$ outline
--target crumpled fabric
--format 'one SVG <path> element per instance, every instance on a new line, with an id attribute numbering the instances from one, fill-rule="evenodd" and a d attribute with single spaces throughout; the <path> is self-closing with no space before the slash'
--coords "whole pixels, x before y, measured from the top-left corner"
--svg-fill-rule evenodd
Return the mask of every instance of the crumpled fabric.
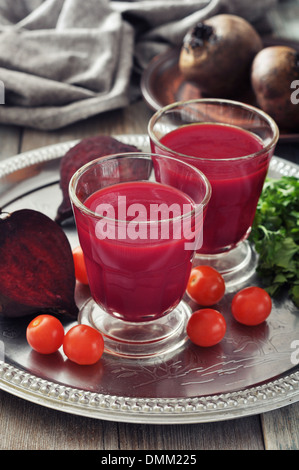
<path id="1" fill-rule="evenodd" d="M 0 104 L 0 122 L 47 130 L 54 130 L 109 110 L 125 107 L 140 95 L 140 90 L 132 76 L 139 76 L 154 56 L 163 52 L 168 48 L 180 45 L 187 30 L 197 22 L 219 13 L 225 12 L 240 15 L 252 22 L 262 16 L 277 0 L 252 1 L 242 0 L 135 0 L 128 1 L 98 0 L 0 0 L 0 83 L 4 92 L 4 104 Z"/>

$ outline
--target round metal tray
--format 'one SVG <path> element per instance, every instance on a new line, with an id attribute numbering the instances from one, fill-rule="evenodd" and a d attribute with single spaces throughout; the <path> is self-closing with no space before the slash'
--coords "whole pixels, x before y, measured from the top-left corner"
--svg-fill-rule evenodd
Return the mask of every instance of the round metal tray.
<path id="1" fill-rule="evenodd" d="M 225 420 L 260 413 L 290 404 L 299 400 L 299 373 L 296 346 L 299 336 L 299 316 L 294 305 L 286 295 L 273 301 L 273 311 L 265 323 L 256 327 L 245 327 L 234 321 L 230 312 L 230 303 L 234 293 L 228 293 L 218 306 L 227 319 L 227 333 L 222 342 L 211 348 L 200 348 L 188 342 L 172 355 L 146 360 L 121 359 L 104 353 L 100 361 L 92 366 L 79 366 L 69 361 L 60 349 L 56 354 L 45 356 L 33 352 L 26 342 L 25 331 L 31 317 L 15 319 L 0 318 L 0 371 L 0 388 L 23 399 L 64 412 L 101 419 L 127 422 L 161 424 L 207 422 Z M 78 141 L 72 141 L 35 150 L 12 157 L 0 163 L 0 207 L 6 211 L 28 208 L 38 210 L 54 218 L 62 197 L 59 185 L 59 159 Z M 275 156 L 271 161 L 270 176 L 279 177 L 283 174 L 299 176 L 299 167 Z M 148 137 L 143 135 L 116 136 L 116 138 L 144 150 L 149 150 Z M 78 242 L 76 229 L 73 220 L 63 226 L 72 246 L 76 246 Z M 89 297 L 89 288 L 76 284 L 76 300 L 79 305 Z M 76 322 L 62 319 L 66 330 Z M 258 281 L 254 276 L 248 282 L 255 285 Z"/>

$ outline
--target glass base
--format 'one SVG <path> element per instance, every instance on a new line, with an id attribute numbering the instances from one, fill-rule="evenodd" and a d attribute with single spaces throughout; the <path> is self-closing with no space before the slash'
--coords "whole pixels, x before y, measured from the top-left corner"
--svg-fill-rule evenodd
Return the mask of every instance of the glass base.
<path id="1" fill-rule="evenodd" d="M 201 254 L 200 253 L 196 254 L 194 261 L 193 266 L 203 265 L 207 265 L 211 266 L 221 273 L 225 281 L 227 291 L 233 291 L 243 284 L 255 273 L 258 260 L 257 254 L 252 245 L 247 240 L 241 242 L 237 247 L 227 252 L 213 255 Z"/>
<path id="2" fill-rule="evenodd" d="M 183 301 L 172 311 L 163 317 L 156 320 L 144 322 L 126 322 L 116 318 L 106 312 L 90 297 L 83 305 L 80 310 L 78 319 L 79 323 L 85 324 L 93 327 L 100 331 L 104 338 L 105 352 L 111 354 L 128 358 L 148 358 L 172 352 L 181 347 L 188 338 L 186 334 L 186 324 L 192 312 L 189 306 Z"/>

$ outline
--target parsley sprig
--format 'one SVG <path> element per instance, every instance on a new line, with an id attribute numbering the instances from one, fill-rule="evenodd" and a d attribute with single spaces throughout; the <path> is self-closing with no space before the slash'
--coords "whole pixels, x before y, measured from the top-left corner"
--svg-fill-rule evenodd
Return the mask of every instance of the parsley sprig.
<path id="1" fill-rule="evenodd" d="M 280 292 L 283 287 L 287 288 L 290 295 L 295 304 L 299 307 L 299 180 L 293 176 L 284 176 L 279 179 L 275 179 L 267 178 L 260 198 L 258 203 L 257 210 L 250 237 L 259 256 L 257 271 L 260 275 L 266 289 L 271 296 L 274 296 Z"/>

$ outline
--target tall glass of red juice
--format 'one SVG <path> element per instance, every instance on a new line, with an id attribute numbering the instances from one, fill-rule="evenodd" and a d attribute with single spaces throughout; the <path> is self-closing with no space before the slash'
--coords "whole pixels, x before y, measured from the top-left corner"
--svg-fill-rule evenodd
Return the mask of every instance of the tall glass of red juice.
<path id="1" fill-rule="evenodd" d="M 202 171 L 208 178 L 212 187 L 212 195 L 206 215 L 203 233 L 203 243 L 197 254 L 195 264 L 210 264 L 222 273 L 225 279 L 227 288 L 233 287 L 249 279 L 256 267 L 256 256 L 253 248 L 247 240 L 254 218 L 258 201 L 279 134 L 277 126 L 271 117 L 259 109 L 239 102 L 221 99 L 200 99 L 174 103 L 157 111 L 150 120 L 148 128 L 152 152 L 175 157 L 193 165 Z"/>
<path id="2" fill-rule="evenodd" d="M 185 162 L 170 157 L 137 152 L 139 153 L 113 155 L 97 159 L 80 168 L 71 179 L 69 190 L 79 238 L 84 255 L 91 294 L 91 298 L 84 304 L 80 312 L 79 321 L 99 329 L 104 336 L 105 350 L 111 353 L 128 357 L 149 357 L 179 348 L 186 338 L 185 327 L 191 312 L 186 303 L 182 300 L 191 270 L 194 255 L 201 242 L 203 220 L 211 193 L 210 183 L 201 171 Z"/>

